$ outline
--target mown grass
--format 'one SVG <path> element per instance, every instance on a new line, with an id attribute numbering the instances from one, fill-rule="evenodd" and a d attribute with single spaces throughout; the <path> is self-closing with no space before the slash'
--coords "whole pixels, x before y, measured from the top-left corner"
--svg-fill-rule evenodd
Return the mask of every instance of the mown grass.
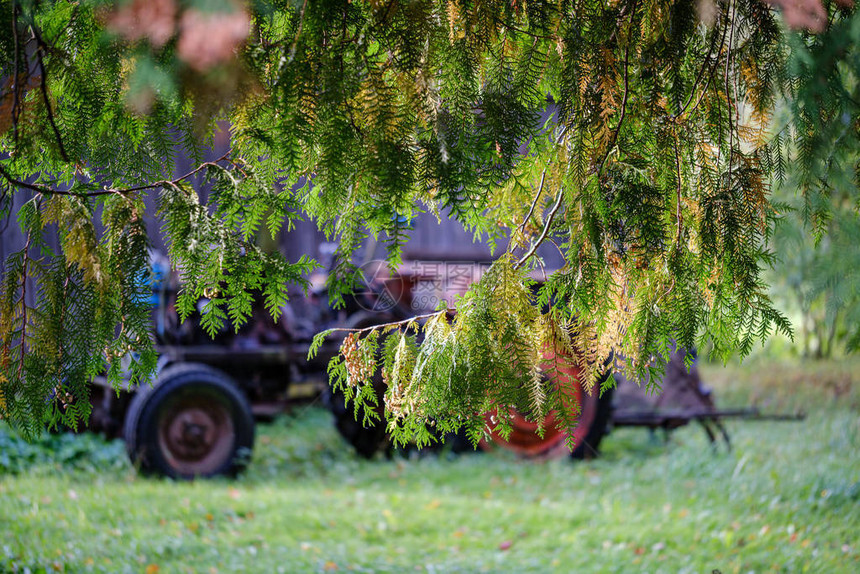
<path id="1" fill-rule="evenodd" d="M 769 410 L 806 410 L 805 422 L 729 422 L 735 449 L 714 452 L 695 424 L 672 433 L 668 443 L 642 429 L 618 430 L 605 440 L 604 458 L 587 463 L 522 461 L 503 453 L 458 456 L 444 455 L 362 461 L 353 456 L 335 434 L 326 411 L 306 407 L 259 429 L 257 449 L 250 470 L 239 479 L 180 483 L 138 477 L 121 456 L 122 446 L 85 437 L 47 439 L 48 444 L 24 445 L 0 430 L 0 572 L 134 572 L 494 572 L 860 572 L 860 378 L 857 361 L 815 364 L 755 362 L 730 368 L 704 367 L 704 379 L 714 386 L 721 407 L 756 403 Z"/>

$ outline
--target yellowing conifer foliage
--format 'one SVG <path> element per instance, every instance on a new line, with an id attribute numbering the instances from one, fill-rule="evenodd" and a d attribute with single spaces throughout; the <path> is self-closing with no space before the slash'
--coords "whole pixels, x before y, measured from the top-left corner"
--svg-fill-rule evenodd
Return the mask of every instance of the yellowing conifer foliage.
<path id="1" fill-rule="evenodd" d="M 813 197 L 827 197 L 816 174 L 843 156 L 817 154 L 838 136 L 842 145 L 857 145 L 858 20 L 853 9 L 824 2 L 829 24 L 820 35 L 786 31 L 776 10 L 760 0 L 316 0 L 239 2 L 235 0 L 80 1 L 0 1 L 0 216 L 8 217 L 12 196 L 30 197 L 17 216 L 28 245 L 4 262 L 0 298 L 0 416 L 33 431 L 45 420 L 74 424 L 88 415 L 87 380 L 104 369 L 119 384 L 121 357 L 131 357 L 131 382 L 148 380 L 155 366 L 147 309 L 147 244 L 142 197 L 156 193 L 171 260 L 185 282 L 178 309 L 186 317 L 204 294 L 209 301 L 201 323 L 214 333 L 226 320 L 240 326 L 251 314 L 251 291 L 260 290 L 274 315 L 313 261 L 290 262 L 257 248 L 252 238 L 263 225 L 275 233 L 297 216 L 309 217 L 339 243 L 338 266 L 329 286 L 335 299 L 350 289 L 351 256 L 369 233 L 386 238 L 394 264 L 409 232 L 397 223 L 422 211 L 447 213 L 497 248 L 499 260 L 458 305 L 457 313 L 354 334 L 331 368 L 334 384 L 369 402 L 368 381 L 380 368 L 389 384 L 389 426 L 398 436 L 426 438 L 427 421 L 446 431 L 466 426 L 474 439 L 483 431 L 482 412 L 514 405 L 538 418 L 556 407 L 574 416 L 558 389 L 546 387 L 546 354 L 579 364 L 594 382 L 610 359 L 641 377 L 674 339 L 687 346 L 709 342 L 718 356 L 748 352 L 755 341 L 791 327 L 770 302 L 760 272 L 773 258 L 767 243 L 777 211 L 770 200 L 771 175 L 783 177 L 790 160 L 806 167 L 802 188 Z M 179 178 L 174 177 L 175 145 L 199 159 L 223 119 L 230 123 L 231 151 Z M 535 292 L 528 277 L 538 244 L 555 242 L 567 262 Z M 49 249 L 43 237 L 51 223 L 59 223 L 60 249 Z M 214 189 L 205 205 L 190 182 L 203 180 Z M 774 128 L 775 109 L 789 112 Z M 826 209 L 815 206 L 811 217 L 826 218 Z M 539 120 L 549 105 L 555 110 L 548 122 Z"/>

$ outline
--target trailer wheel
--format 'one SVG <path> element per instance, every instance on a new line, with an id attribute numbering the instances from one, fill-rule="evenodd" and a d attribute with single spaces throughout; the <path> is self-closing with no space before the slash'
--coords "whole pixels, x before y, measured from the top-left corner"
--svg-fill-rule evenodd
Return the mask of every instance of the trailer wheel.
<path id="1" fill-rule="evenodd" d="M 513 430 L 506 440 L 497 433 L 491 433 L 489 441 L 482 441 L 480 445 L 483 449 L 488 450 L 498 447 L 511 451 L 528 458 L 555 458 L 568 454 L 576 459 L 593 458 L 597 456 L 599 444 L 606 432 L 612 408 L 612 394 L 611 390 L 599 395 L 599 382 L 596 389 L 590 395 L 582 388 L 580 368 L 573 364 L 562 367 L 555 364 L 554 354 L 549 352 L 544 355 L 544 363 L 548 372 L 551 364 L 556 373 L 552 381 L 561 392 L 568 408 L 578 405 L 580 412 L 576 427 L 570 432 L 556 427 L 557 420 L 554 412 L 549 413 L 543 423 L 544 427 L 542 434 L 538 434 L 538 424 L 530 420 L 517 410 L 512 409 L 510 413 Z M 570 452 L 567 446 L 569 434 L 572 434 L 574 449 Z M 488 420 L 491 421 L 494 413 L 488 413 Z M 601 382 L 609 375 L 608 373 L 601 378 Z"/>
<path id="2" fill-rule="evenodd" d="M 180 479 L 221 475 L 235 475 L 248 464 L 254 440 L 254 420 L 247 400 L 230 378 L 218 370 L 200 364 L 182 364 L 165 369 L 152 386 L 140 386 L 130 404 L 124 427 L 124 435 L 129 455 L 145 474 L 158 474 Z"/>

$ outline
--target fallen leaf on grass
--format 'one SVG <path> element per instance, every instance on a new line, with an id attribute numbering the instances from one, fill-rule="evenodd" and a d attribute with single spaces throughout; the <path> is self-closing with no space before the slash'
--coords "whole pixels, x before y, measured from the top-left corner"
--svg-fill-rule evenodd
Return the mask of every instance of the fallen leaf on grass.
<path id="1" fill-rule="evenodd" d="M 499 545 L 499 549 L 502 551 L 506 551 L 511 548 L 513 542 L 509 541 L 504 541 Z"/>
<path id="2" fill-rule="evenodd" d="M 336 563 L 332 561 L 327 561 L 324 565 L 324 567 L 323 567 L 325 571 L 334 571 L 338 570 L 338 567 Z"/>
<path id="3" fill-rule="evenodd" d="M 146 567 L 145 572 L 147 574 L 155 574 L 160 571 L 160 567 L 156 564 L 150 564 Z"/>

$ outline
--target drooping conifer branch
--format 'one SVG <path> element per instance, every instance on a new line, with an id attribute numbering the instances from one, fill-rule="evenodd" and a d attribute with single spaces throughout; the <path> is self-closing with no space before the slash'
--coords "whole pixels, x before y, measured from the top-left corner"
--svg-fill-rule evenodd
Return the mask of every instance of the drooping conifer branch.
<path id="1" fill-rule="evenodd" d="M 349 364 L 333 363 L 333 378 L 353 390 L 381 351 L 390 393 L 387 404 L 401 432 L 423 433 L 430 418 L 449 431 L 464 425 L 475 440 L 486 423 L 471 414 L 516 404 L 540 417 L 558 399 L 535 378 L 543 348 L 564 349 L 591 382 L 613 350 L 625 355 L 632 375 L 643 377 L 671 338 L 685 345 L 709 343 L 721 357 L 749 351 L 752 341 L 791 327 L 765 296 L 763 273 L 774 214 L 768 198 L 768 175 L 783 179 L 794 164 L 815 221 L 825 221 L 814 195 L 834 192 L 825 174 L 851 163 L 857 140 L 856 12 L 828 5 L 833 24 L 821 35 L 793 39 L 762 0 L 721 1 L 713 28 L 699 20 L 694 2 L 637 0 L 619 2 L 534 0 L 524 4 L 446 1 L 228 3 L 217 17 L 230 26 L 194 28 L 193 21 L 212 22 L 211 6 L 182 1 L 171 17 L 134 24 L 137 1 L 103 6 L 57 2 L 12 3 L 12 36 L 2 66 L 12 82 L 0 100 L 0 174 L 12 193 L 44 194 L 39 211 L 30 203 L 18 218 L 36 246 L 44 227 L 62 222 L 58 250 L 29 263 L 49 313 L 31 313 L 30 335 L 44 338 L 46 348 L 70 345 L 62 366 L 55 356 L 33 347 L 24 372 L 28 387 L 5 394 L 2 416 L 23 421 L 29 404 L 45 404 L 46 385 L 62 373 L 73 396 L 86 397 L 86 377 L 105 369 L 119 385 L 118 359 L 132 349 L 140 351 L 134 380 L 145 380 L 154 365 L 154 351 L 146 344 L 145 287 L 129 281 L 147 272 L 143 195 L 160 189 L 159 212 L 171 259 L 185 283 L 177 304 L 183 318 L 196 312 L 201 298 L 208 299 L 201 323 L 209 333 L 248 320 L 255 290 L 275 316 L 286 302 L 287 289 L 314 265 L 307 257 L 293 263 L 256 247 L 254 237 L 263 227 L 276 234 L 296 217 L 307 217 L 339 245 L 337 270 L 328 286 L 335 303 L 351 289 L 352 258 L 368 235 L 389 237 L 391 265 L 396 265 L 409 232 L 400 224 L 428 211 L 449 215 L 481 239 L 527 248 L 522 258 L 507 252 L 457 305 L 456 313 L 423 315 L 420 337 L 409 320 L 357 333 Z M 526 263 L 549 241 L 564 259 L 541 287 L 531 284 Z M 20 293 L 20 256 L 6 262 L 0 295 L 0 324 L 12 322 L 9 301 Z M 202 161 L 219 120 L 230 121 L 231 152 L 214 162 Z M 765 125 L 778 101 L 791 111 L 790 126 L 764 142 Z M 555 140 L 540 123 L 551 104 L 562 136 Z M 193 159 L 193 171 L 174 179 L 176 150 Z M 200 179 L 213 188 L 205 207 L 192 187 Z M 34 53 L 26 51 L 20 39 L 29 25 L 37 36 Z M 71 300 L 82 320 L 63 330 L 55 319 L 72 315 Z M 41 86 L 29 80 L 32 63 L 41 74 Z M 92 220 L 94 212 L 107 214 L 102 226 Z"/>
<path id="2" fill-rule="evenodd" d="M 603 172 L 606 163 L 614 148 L 623 125 L 626 116 L 629 93 L 629 79 L 630 49 L 632 42 L 632 38 L 638 0 L 633 0 L 632 7 L 630 11 L 630 19 L 624 53 L 623 68 L 623 92 L 618 121 L 615 128 L 612 132 L 603 158 L 598 165 L 596 172 L 598 179 Z"/>

